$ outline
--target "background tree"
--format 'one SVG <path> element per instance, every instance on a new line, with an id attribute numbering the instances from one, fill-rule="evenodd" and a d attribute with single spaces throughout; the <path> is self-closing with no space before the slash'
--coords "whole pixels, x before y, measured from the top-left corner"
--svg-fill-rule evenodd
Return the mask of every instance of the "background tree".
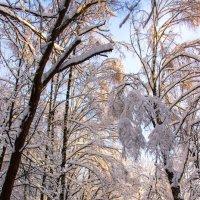
<path id="1" fill-rule="evenodd" d="M 152 188 L 148 190 L 145 198 L 162 199 L 182 199 L 182 195 L 187 194 L 186 185 L 182 185 L 186 178 L 191 172 L 198 176 L 198 170 L 195 169 L 195 162 L 191 157 L 199 157 L 199 152 L 193 144 L 194 138 L 199 138 L 196 131 L 199 127 L 199 65 L 200 57 L 198 56 L 199 48 L 199 40 L 182 42 L 178 39 L 179 33 L 175 30 L 180 24 L 193 20 L 192 16 L 188 17 L 187 9 L 190 13 L 195 6 L 200 4 L 195 1 L 188 4 L 181 4 L 177 1 L 164 1 L 160 0 L 151 2 L 150 14 L 145 11 L 140 11 L 131 18 L 131 42 L 133 50 L 141 62 L 142 71 L 131 78 L 127 77 L 127 81 L 115 89 L 111 98 L 111 113 L 119 120 L 118 123 L 120 138 L 124 147 L 124 151 L 128 151 L 133 156 L 137 159 L 140 153 L 140 149 L 145 148 L 150 152 L 155 160 L 155 172 L 154 177 L 157 177 L 155 187 L 162 189 L 158 187 L 159 179 L 167 180 L 173 195 L 166 196 L 164 192 Z M 148 139 L 145 143 L 144 133 L 147 128 L 148 135 Z M 191 198 L 197 198 L 197 192 L 192 192 Z M 198 21 L 198 17 L 194 9 L 194 21 Z M 190 188 L 197 187 L 199 181 L 193 181 L 196 183 Z M 148 195 L 150 191 L 157 193 Z M 128 90 L 126 86 L 131 86 Z M 193 154 L 193 147 L 195 152 Z"/>
<path id="2" fill-rule="evenodd" d="M 0 3 L 0 9 L 2 30 L 6 33 L 2 39 L 2 47 L 9 44 L 10 48 L 6 51 L 1 50 L 2 56 L 2 63 L 5 67 L 4 73 L 8 74 L 9 80 L 2 77 L 1 81 L 9 88 L 8 94 L 10 100 L 2 109 L 14 110 L 9 116 L 8 121 L 2 119 L 2 130 L 1 135 L 5 145 L 2 148 L 1 164 L 3 164 L 1 174 L 1 199 L 10 199 L 12 194 L 12 198 L 21 199 L 122 199 L 131 198 L 133 186 L 137 182 L 129 174 L 120 156 L 120 147 L 117 142 L 116 127 L 111 127 L 105 118 L 107 114 L 108 101 L 107 94 L 112 86 L 123 81 L 123 70 L 119 60 L 115 59 L 94 59 L 89 61 L 90 58 L 112 50 L 112 44 L 105 44 L 110 39 L 109 33 L 101 28 L 112 13 L 110 6 L 114 6 L 112 2 L 86 1 L 79 3 L 75 1 L 51 2 L 22 2 Z M 4 130 L 8 123 L 9 128 Z M 9 96 L 14 94 L 14 99 Z"/>
<path id="3" fill-rule="evenodd" d="M 86 42 L 82 42 L 80 36 L 84 37 L 84 35 L 89 33 L 92 30 L 102 25 L 101 21 L 106 14 L 104 9 L 98 16 L 95 16 L 95 25 L 92 21 L 90 17 L 94 16 L 94 12 L 99 6 L 106 7 L 108 2 L 89 1 L 83 2 L 80 4 L 74 1 L 66 1 L 60 2 L 50 2 L 46 4 L 37 1 L 31 2 L 25 2 L 2 3 L 0 8 L 1 20 L 2 26 L 11 26 L 22 44 L 26 44 L 29 48 L 31 56 L 30 67 L 31 75 L 29 78 L 29 84 L 25 83 L 28 88 L 28 97 L 24 103 L 24 109 L 17 121 L 17 132 L 13 144 L 13 149 L 11 155 L 9 164 L 7 169 L 2 187 L 1 195 L 1 199 L 10 199 L 14 182 L 19 168 L 24 146 L 37 110 L 41 95 L 47 84 L 55 74 L 65 70 L 70 67 L 83 62 L 96 55 L 112 50 L 112 45 L 108 44 L 96 45 L 92 47 L 92 51 L 88 49 L 90 48 L 92 43 L 88 43 L 89 45 L 82 45 L 87 44 L 87 37 Z M 5 36 L 5 44 L 7 44 L 7 40 L 15 44 L 16 52 L 21 52 L 22 48 L 16 39 L 11 38 L 11 36 L 8 32 Z M 70 55 L 76 47 L 78 52 L 73 56 Z M 87 15 L 87 27 L 82 21 Z M 15 63 L 19 62 L 19 58 L 17 55 Z M 49 11 L 54 14 L 45 13 L 43 11 Z M 76 32 L 77 27 L 79 30 L 79 37 Z M 8 53 L 15 55 L 13 50 Z M 27 68 L 27 63 L 25 63 L 24 68 Z M 82 54 L 81 52 L 84 46 L 84 51 Z M 55 63 L 53 58 L 53 57 L 55 57 Z M 83 44 L 79 46 L 81 42 Z"/>

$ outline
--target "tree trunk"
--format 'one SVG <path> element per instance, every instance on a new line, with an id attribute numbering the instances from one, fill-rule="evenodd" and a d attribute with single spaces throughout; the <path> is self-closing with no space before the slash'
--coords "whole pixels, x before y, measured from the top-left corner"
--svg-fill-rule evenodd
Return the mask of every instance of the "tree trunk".
<path id="1" fill-rule="evenodd" d="M 23 149 L 25 142 L 25 140 L 27 136 L 32 122 L 36 111 L 42 89 L 42 84 L 35 79 L 32 89 L 32 91 L 28 107 L 26 109 L 19 128 L 19 131 L 16 138 L 11 156 L 10 161 L 8 168 L 3 185 L 0 197 L 0 200 L 9 200 L 12 192 L 13 184 L 14 186 L 14 181 L 18 171 L 22 155 Z"/>
<path id="2" fill-rule="evenodd" d="M 52 116 L 52 105 L 53 89 L 53 79 L 52 77 L 51 86 L 50 94 L 49 105 L 48 117 L 47 128 L 47 137 L 48 137 L 52 139 L 50 135 L 51 128 Z M 47 164 L 47 163 L 49 151 L 49 144 L 46 144 L 45 149 L 45 159 L 44 157 L 45 165 Z M 46 176 L 47 169 L 46 171 L 46 165 L 45 167 L 45 173 L 43 174 L 42 181 L 42 186 L 45 187 L 46 181 L 47 174 Z M 45 193 L 41 193 L 40 198 L 40 200 L 44 200 L 45 195 L 43 194 Z M 52 142 L 51 144 L 51 148 L 53 148 Z M 47 199 L 49 199 L 48 196 Z"/>
<path id="3" fill-rule="evenodd" d="M 4 144 L 0 157 L 0 172 L 2 167 L 4 157 L 5 155 L 6 150 L 6 146 Z"/>
<path id="4" fill-rule="evenodd" d="M 62 153 L 61 174 L 61 187 L 60 200 L 65 200 L 67 198 L 65 194 L 66 183 L 65 181 L 66 177 L 64 171 L 66 162 L 67 144 L 68 139 L 69 135 L 69 131 L 67 126 L 67 122 L 69 113 L 69 100 L 71 85 L 72 71 L 72 67 L 70 67 L 69 77 L 67 90 L 66 97 L 65 111 L 64 120 L 63 140 Z"/>
<path id="5" fill-rule="evenodd" d="M 46 177 L 45 173 L 42 178 L 42 186 L 45 186 Z M 44 200 L 44 193 L 42 191 L 40 194 L 40 200 Z M 45 155 L 45 160 L 46 158 L 46 153 Z"/>
<path id="6" fill-rule="evenodd" d="M 165 169 L 167 176 L 168 179 L 171 186 L 172 193 L 174 200 L 182 200 L 184 199 L 180 197 L 181 191 L 180 190 L 180 186 L 179 185 L 175 186 L 172 186 L 173 183 L 174 173 L 169 171 L 168 169 Z"/>
<path id="7" fill-rule="evenodd" d="M 71 0 L 65 0 L 63 5 L 63 9 L 59 11 L 59 14 L 57 18 L 54 26 L 52 30 L 50 36 L 52 37 L 48 37 L 47 44 L 45 50 L 36 70 L 35 75 L 32 86 L 31 94 L 29 102 L 26 112 L 22 118 L 21 123 L 19 127 L 19 131 L 16 138 L 13 151 L 11 155 L 10 161 L 1 192 L 0 196 L 0 200 L 10 200 L 11 195 L 13 186 L 14 185 L 14 181 L 18 171 L 22 155 L 23 149 L 24 144 L 30 128 L 32 122 L 35 115 L 43 87 L 42 81 L 42 77 L 46 64 L 49 60 L 50 55 L 52 52 L 56 38 L 57 38 L 61 31 L 58 28 L 62 23 L 69 6 Z"/>
<path id="8" fill-rule="evenodd" d="M 174 199 L 175 200 L 182 200 L 184 199 L 179 196 L 180 194 L 180 186 L 176 186 L 178 187 L 172 187 L 171 190 L 172 188 L 172 192 Z"/>

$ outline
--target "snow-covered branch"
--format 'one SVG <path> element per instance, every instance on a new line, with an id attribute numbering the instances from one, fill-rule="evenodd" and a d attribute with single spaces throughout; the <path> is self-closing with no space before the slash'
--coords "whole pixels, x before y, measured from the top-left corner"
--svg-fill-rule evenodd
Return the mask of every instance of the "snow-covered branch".
<path id="1" fill-rule="evenodd" d="M 192 53 L 185 52 L 181 52 L 176 54 L 171 56 L 165 60 L 163 64 L 163 68 L 165 68 L 168 64 L 174 60 L 179 57 L 185 57 L 193 59 L 199 62 L 200 62 L 200 56 L 196 55 Z"/>
<path id="2" fill-rule="evenodd" d="M 26 20 L 25 20 L 22 18 L 18 16 L 9 10 L 4 8 L 1 5 L 0 8 L 0 14 L 7 17 L 11 17 L 10 18 L 15 20 L 19 22 L 27 27 L 37 35 L 43 40 L 46 41 L 47 39 L 46 33 L 45 35 L 44 33 L 40 31 L 30 23 Z M 62 51 L 65 49 L 59 45 L 55 43 L 54 42 L 54 46 L 57 50 Z"/>
<path id="3" fill-rule="evenodd" d="M 171 110 L 175 105 L 176 107 L 176 104 L 183 100 L 183 98 L 190 94 L 191 93 L 199 88 L 200 88 L 200 84 L 197 85 L 193 87 L 189 90 L 184 93 L 174 102 L 172 104 L 169 109 Z"/>
<path id="4" fill-rule="evenodd" d="M 63 22 L 59 28 L 60 33 L 61 32 L 74 20 L 78 18 L 81 14 L 86 12 L 88 8 L 89 9 L 92 6 L 98 3 L 99 3 L 99 1 L 95 1 L 97 0 L 93 1 L 89 3 L 81 5 L 77 10 L 75 9 L 72 10 L 68 13 Z"/>
<path id="5" fill-rule="evenodd" d="M 102 23 L 95 25 L 89 27 L 82 31 L 81 32 L 80 34 L 79 32 L 79 36 L 81 36 L 91 31 L 104 25 L 105 25 L 105 22 L 102 22 Z"/>
<path id="6" fill-rule="evenodd" d="M 60 65 L 62 65 L 62 64 L 65 60 L 75 48 L 77 45 L 81 43 L 81 39 L 78 37 L 76 37 L 72 43 L 68 46 L 64 52 L 60 57 L 56 63 L 52 66 L 50 70 L 45 73 L 42 78 L 42 81 L 45 86 L 48 82 L 53 76 L 57 71 L 58 70 Z"/>
<path id="7" fill-rule="evenodd" d="M 102 53 L 108 52 L 113 50 L 113 45 L 110 43 L 106 44 L 100 45 L 99 46 L 95 46 L 91 47 L 91 49 L 85 52 L 78 56 L 75 56 L 70 59 L 62 64 L 59 68 L 59 72 L 60 72 L 70 67 L 71 66 L 76 65 L 82 63 L 87 60 L 88 60 L 93 57 L 97 55 L 100 55 Z"/>
<path id="8" fill-rule="evenodd" d="M 24 6 L 22 7 L 11 5 L 4 3 L 0 3 L 0 6 L 11 9 L 11 10 L 24 11 L 33 15 L 37 17 L 48 18 L 55 18 L 56 14 L 51 14 L 41 12 L 43 13 L 41 13 L 34 11 L 30 9 L 24 7 Z"/>

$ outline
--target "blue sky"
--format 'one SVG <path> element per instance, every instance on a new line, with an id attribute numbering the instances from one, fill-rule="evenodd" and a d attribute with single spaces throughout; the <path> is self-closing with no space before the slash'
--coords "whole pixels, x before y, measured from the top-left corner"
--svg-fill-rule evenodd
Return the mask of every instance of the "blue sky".
<path id="1" fill-rule="evenodd" d="M 118 16 L 112 18 L 110 24 L 109 22 L 110 26 L 111 32 L 115 41 L 126 42 L 130 43 L 130 24 L 128 20 L 122 27 L 123 28 L 119 28 L 119 25 L 123 19 L 122 17 Z M 126 74 L 127 73 L 137 73 L 140 69 L 140 63 L 136 55 L 133 55 L 133 53 L 128 51 L 124 48 L 123 49 L 125 56 L 125 58 L 122 58 L 122 64 L 124 65 Z M 182 26 L 177 26 L 175 31 L 181 33 L 180 40 L 180 42 L 190 41 L 199 38 L 200 32 L 200 27 L 194 29 L 186 25 L 180 25 Z M 113 57 L 119 57 L 119 55 L 114 52 L 110 55 Z"/>
<path id="2" fill-rule="evenodd" d="M 110 23 L 110 27 L 112 35 L 113 35 L 113 39 L 116 41 L 122 42 L 126 42 L 129 43 L 130 41 L 130 26 L 129 22 L 125 23 L 120 29 L 119 26 L 119 25 L 123 19 L 123 18 L 118 16 L 113 18 L 112 19 Z M 140 65 L 139 60 L 134 56 L 132 52 L 126 50 L 126 48 L 124 48 L 122 49 L 125 55 L 125 58 L 122 58 L 122 64 L 123 64 L 125 68 L 125 72 L 128 73 L 136 73 L 139 71 L 140 67 L 139 67 Z M 114 53 L 111 55 L 114 57 L 117 55 Z M 119 56 L 118 54 L 117 57 Z"/>

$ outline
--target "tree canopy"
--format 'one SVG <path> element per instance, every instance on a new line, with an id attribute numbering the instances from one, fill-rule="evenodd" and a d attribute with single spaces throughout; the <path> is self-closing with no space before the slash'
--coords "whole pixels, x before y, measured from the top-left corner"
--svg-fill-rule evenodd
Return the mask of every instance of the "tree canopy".
<path id="1" fill-rule="evenodd" d="M 34 0 L 30 1 L 24 0 L 17 1 L 5 0 L 0 3 L 0 109 L 0 200 L 18 199 L 23 200 L 112 200 L 159 200 L 195 200 L 200 198 L 200 112 L 200 71 L 199 67 L 200 59 L 200 41 L 198 37 L 187 40 L 182 39 L 184 29 L 194 31 L 198 30 L 200 2 L 196 0 L 153 0 L 145 1 L 141 0 L 129 1 L 107 0 Z M 119 18 L 117 26 L 122 29 L 128 25 L 130 31 L 125 33 L 130 42 L 120 42 L 113 39 L 110 23 L 114 17 Z M 125 68 L 122 64 L 122 54 L 126 55 L 128 51 L 133 54 L 133 68 L 136 57 L 140 64 L 138 73 L 125 74 Z M 118 53 L 110 55 L 112 51 Z"/>

